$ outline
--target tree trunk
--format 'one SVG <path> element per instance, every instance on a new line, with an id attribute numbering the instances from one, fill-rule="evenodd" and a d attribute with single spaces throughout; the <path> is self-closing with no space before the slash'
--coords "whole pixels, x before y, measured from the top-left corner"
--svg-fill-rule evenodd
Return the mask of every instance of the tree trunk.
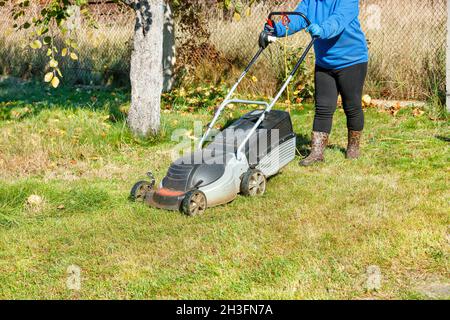
<path id="1" fill-rule="evenodd" d="M 160 125 L 160 110 L 161 96 L 163 85 L 163 70 L 162 66 L 163 56 L 163 36 L 164 14 L 164 0 L 137 0 L 134 7 L 136 14 L 136 21 L 134 39 L 134 46 L 131 59 L 130 77 L 132 90 L 131 99 L 131 106 L 128 118 L 128 123 L 134 134 L 141 136 L 145 136 L 158 133 Z"/>

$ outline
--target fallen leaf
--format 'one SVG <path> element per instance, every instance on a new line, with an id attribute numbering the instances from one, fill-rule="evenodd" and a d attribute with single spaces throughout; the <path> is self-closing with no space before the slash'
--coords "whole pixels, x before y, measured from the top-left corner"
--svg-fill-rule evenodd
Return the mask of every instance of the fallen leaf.
<path id="1" fill-rule="evenodd" d="M 372 99 L 370 95 L 364 95 L 362 99 L 362 101 L 364 105 L 364 106 L 369 107 L 371 105 Z"/>
<path id="2" fill-rule="evenodd" d="M 418 108 L 415 108 L 413 111 L 413 115 L 414 117 L 418 117 L 422 116 L 425 112 L 422 110 Z"/>
<path id="3" fill-rule="evenodd" d="M 395 105 L 390 108 L 390 111 L 391 115 L 395 117 L 399 112 L 401 109 L 401 104 L 397 102 Z"/>
<path id="4" fill-rule="evenodd" d="M 32 195 L 27 198 L 27 204 L 33 206 L 38 206 L 42 204 L 43 202 L 43 198 L 37 195 Z"/>

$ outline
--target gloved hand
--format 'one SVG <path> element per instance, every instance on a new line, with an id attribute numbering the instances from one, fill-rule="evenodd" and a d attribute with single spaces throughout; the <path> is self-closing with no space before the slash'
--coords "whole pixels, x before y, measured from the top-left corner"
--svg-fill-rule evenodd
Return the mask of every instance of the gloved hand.
<path id="1" fill-rule="evenodd" d="M 270 36 L 277 36 L 276 32 L 276 28 L 274 27 L 275 25 L 272 20 L 272 26 L 268 23 L 266 23 L 264 27 L 264 31 Z"/>
<path id="2" fill-rule="evenodd" d="M 312 37 L 322 38 L 323 31 L 322 27 L 317 24 L 312 24 L 305 30 L 310 33 Z"/>

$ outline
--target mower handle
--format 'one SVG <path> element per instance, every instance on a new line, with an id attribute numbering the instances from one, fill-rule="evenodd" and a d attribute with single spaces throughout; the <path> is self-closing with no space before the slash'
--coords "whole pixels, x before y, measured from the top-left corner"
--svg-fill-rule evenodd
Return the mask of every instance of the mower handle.
<path id="1" fill-rule="evenodd" d="M 276 38 L 268 35 L 267 33 L 263 31 L 260 36 L 260 48 L 239 78 L 233 86 L 217 110 L 213 119 L 209 125 L 198 146 L 201 151 L 203 145 L 213 129 L 214 125 L 217 121 L 224 108 L 231 103 L 239 103 L 264 105 L 266 108 L 247 136 L 238 148 L 237 153 L 237 157 L 241 157 L 242 150 L 247 142 L 265 118 L 265 115 L 270 112 L 280 98 L 282 94 L 286 89 L 308 54 L 318 37 L 313 37 L 295 66 L 288 78 L 284 83 L 281 89 L 271 103 L 242 100 L 231 100 L 232 97 L 237 88 L 249 71 L 259 58 L 270 42 L 274 42 Z M 296 15 L 302 17 L 306 22 L 308 27 L 311 25 L 311 21 L 301 12 L 272 12 L 269 16 L 269 22 L 273 16 Z M 265 45 L 261 45 L 262 42 L 266 43 Z"/>
<path id="2" fill-rule="evenodd" d="M 267 22 L 271 27 L 275 27 L 274 22 L 272 19 L 275 16 L 280 16 L 287 17 L 289 20 L 288 16 L 291 15 L 299 16 L 304 19 L 308 28 L 312 23 L 311 22 L 306 15 L 300 12 L 273 12 L 269 14 L 267 21 Z M 277 38 L 263 31 L 260 35 L 259 40 L 259 44 L 261 48 L 265 49 L 271 43 L 276 42 Z M 315 40 L 314 38 L 318 38 L 317 37 L 313 37 L 313 40 Z"/>
<path id="3" fill-rule="evenodd" d="M 267 19 L 272 20 L 273 15 L 274 16 L 285 16 L 294 15 L 302 17 L 306 22 L 308 27 L 312 24 L 311 22 L 306 15 L 300 12 L 273 12 L 269 14 L 269 18 Z"/>

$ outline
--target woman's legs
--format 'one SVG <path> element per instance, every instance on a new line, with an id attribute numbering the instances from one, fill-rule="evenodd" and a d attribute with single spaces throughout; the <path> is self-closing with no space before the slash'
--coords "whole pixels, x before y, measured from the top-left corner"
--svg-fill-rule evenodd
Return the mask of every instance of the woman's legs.
<path id="1" fill-rule="evenodd" d="M 332 70 L 327 70 L 316 66 L 315 77 L 315 93 L 316 107 L 313 132 L 312 135 L 311 152 L 309 156 L 300 162 L 300 165 L 305 166 L 309 166 L 324 160 L 324 151 L 328 143 L 328 139 L 332 128 L 333 116 L 336 110 L 337 106 L 338 90 L 337 83 Z"/>
<path id="2" fill-rule="evenodd" d="M 328 138 L 332 128 L 333 116 L 337 107 L 338 94 L 340 93 L 342 97 L 344 108 L 347 118 L 347 124 L 349 132 L 348 141 L 347 158 L 354 159 L 359 157 L 359 149 L 362 132 L 364 128 L 364 113 L 362 107 L 362 96 L 364 84 L 367 73 L 368 63 L 363 63 L 339 70 L 329 70 L 316 66 L 315 77 L 315 92 L 316 108 L 312 138 L 312 147 L 311 154 L 299 164 L 304 166 L 308 166 L 323 160 L 323 153 L 328 142 Z"/>
<path id="3" fill-rule="evenodd" d="M 333 117 L 337 107 L 338 93 L 338 85 L 333 70 L 329 70 L 316 66 L 315 75 L 315 96 L 316 106 L 313 130 L 315 132 L 321 132 L 330 134 L 332 129 Z"/>
<path id="4" fill-rule="evenodd" d="M 354 131 L 363 131 L 364 127 L 364 113 L 362 107 L 362 97 L 364 84 L 367 72 L 368 65 L 367 63 L 363 63 L 340 70 L 336 70 L 336 78 L 339 91 L 342 97 L 343 105 L 347 118 L 347 125 L 349 130 Z"/>
<path id="5" fill-rule="evenodd" d="M 341 93 L 344 108 L 347 118 L 347 125 L 349 130 L 354 131 L 363 131 L 364 127 L 364 113 L 362 109 L 362 97 L 364 84 L 367 73 L 368 63 L 362 63 L 339 70 L 329 70 L 321 68 L 317 66 L 315 74 L 315 88 L 316 111 L 314 126 L 314 131 L 331 133 L 333 117 L 336 110 L 338 94 Z"/>
<path id="6" fill-rule="evenodd" d="M 348 139 L 347 158 L 352 159 L 357 159 L 360 154 L 360 143 L 364 126 L 364 113 L 362 107 L 362 96 L 364 84 L 367 73 L 368 65 L 367 63 L 363 63 L 340 70 L 336 71 L 338 89 L 341 94 L 345 113 L 347 117 Z"/>

